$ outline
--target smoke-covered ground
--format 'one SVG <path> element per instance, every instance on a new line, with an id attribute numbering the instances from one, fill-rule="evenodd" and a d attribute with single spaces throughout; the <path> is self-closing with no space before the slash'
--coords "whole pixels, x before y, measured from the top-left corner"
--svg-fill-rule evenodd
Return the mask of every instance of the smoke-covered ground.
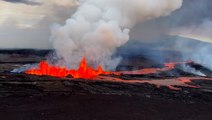
<path id="1" fill-rule="evenodd" d="M 200 67 L 192 67 L 197 65 L 187 65 L 207 74 L 208 81 L 203 77 L 183 71 L 183 66 L 178 66 L 172 70 L 154 74 L 142 75 L 124 75 L 119 77 L 127 81 L 137 79 L 149 81 L 153 80 L 157 83 L 162 79 L 170 84 L 170 79 L 173 80 L 179 77 L 192 77 L 197 79 L 187 85 L 194 86 L 199 86 L 198 88 L 181 86 L 173 86 L 181 89 L 171 89 L 166 86 L 157 87 L 157 84 L 139 83 L 135 84 L 106 81 L 96 81 L 83 79 L 61 78 L 57 78 L 46 76 L 38 76 L 28 75 L 21 73 L 11 73 L 10 71 L 15 68 L 19 68 L 27 63 L 31 65 L 45 59 L 49 52 L 53 51 L 27 50 L 1 50 L 0 54 L 0 118 L 8 120 L 35 120 L 39 119 L 54 120 L 60 119 L 61 120 L 85 120 L 83 119 L 91 120 L 95 119 L 108 120 L 108 119 L 113 120 L 121 119 L 126 120 L 139 120 L 143 119 L 150 120 L 162 120 L 166 119 L 177 120 L 185 120 L 189 119 L 196 120 L 211 120 L 212 100 L 212 81 L 210 75 L 212 72 L 206 73 L 206 68 L 200 65 Z M 146 68 L 152 67 L 156 68 L 160 68 L 164 67 L 162 63 L 172 61 L 178 62 L 184 59 L 183 55 L 178 51 L 174 49 L 169 49 L 161 48 L 161 44 L 170 46 L 167 42 L 163 42 L 156 44 L 152 44 L 133 42 L 133 41 L 118 49 L 116 55 L 121 56 L 123 58 L 118 67 L 117 70 L 128 70 Z M 200 41 L 195 44 L 205 44 Z M 154 46 L 154 49 L 149 47 L 147 46 Z"/>

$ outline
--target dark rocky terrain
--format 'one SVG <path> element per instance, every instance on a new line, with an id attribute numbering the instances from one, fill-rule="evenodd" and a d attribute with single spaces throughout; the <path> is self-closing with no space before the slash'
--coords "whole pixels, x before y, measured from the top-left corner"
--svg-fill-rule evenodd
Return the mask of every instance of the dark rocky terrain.
<path id="1" fill-rule="evenodd" d="M 66 78 L 57 78 L 46 76 L 39 76 L 27 75 L 23 73 L 13 73 L 9 72 L 26 64 L 38 63 L 40 60 L 44 60 L 46 55 L 52 51 L 17 50 L 2 50 L 0 53 L 0 118 L 3 120 L 86 120 L 149 120 L 212 120 L 212 80 L 196 80 L 188 84 L 199 86 L 199 88 L 178 87 L 182 90 L 172 90 L 165 86 L 158 87 L 155 85 L 144 83 L 142 84 L 113 82 L 109 81 L 102 81 L 78 79 Z M 121 54 L 126 56 L 118 67 L 118 70 L 129 69 L 129 70 L 150 67 L 163 67 L 162 63 L 138 54 L 129 56 L 125 54 Z M 141 75 L 123 75 L 119 77 L 125 80 L 136 79 L 155 80 L 182 77 L 196 77 L 196 75 L 183 71 L 179 65 L 175 69 L 155 74 Z M 210 70 L 196 63 L 192 63 L 187 65 L 197 69 L 198 69 L 207 75 L 206 77 L 210 79 L 212 73 Z M 168 51 L 166 56 L 173 55 L 173 52 Z M 177 62 L 177 53 L 174 53 Z"/>

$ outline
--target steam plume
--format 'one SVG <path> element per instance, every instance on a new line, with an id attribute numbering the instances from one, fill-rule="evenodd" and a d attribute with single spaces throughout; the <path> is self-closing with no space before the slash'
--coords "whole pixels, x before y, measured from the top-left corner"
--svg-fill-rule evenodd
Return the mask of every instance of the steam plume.
<path id="1" fill-rule="evenodd" d="M 66 20 L 66 24 L 62 26 L 57 24 L 52 27 L 52 34 L 51 38 L 53 45 L 56 50 L 58 56 L 62 58 L 63 62 L 68 67 L 76 68 L 82 56 L 86 56 L 89 64 L 95 66 L 96 64 L 100 64 L 107 69 L 111 69 L 117 65 L 120 59 L 111 57 L 117 47 L 119 47 L 126 43 L 129 39 L 129 35 L 130 29 L 134 27 L 136 23 L 141 22 L 162 16 L 166 16 L 175 10 L 181 7 L 182 3 L 182 0 L 80 0 L 80 6 L 72 17 Z"/>

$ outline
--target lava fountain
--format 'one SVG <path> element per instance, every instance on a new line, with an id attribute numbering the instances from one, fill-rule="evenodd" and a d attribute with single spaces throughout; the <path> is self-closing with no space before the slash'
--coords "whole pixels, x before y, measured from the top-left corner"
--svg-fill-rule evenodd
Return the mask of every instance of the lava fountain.
<path id="1" fill-rule="evenodd" d="M 72 76 L 74 78 L 92 78 L 101 74 L 110 74 L 110 72 L 108 72 L 104 71 L 102 67 L 100 66 L 96 69 L 93 68 L 88 66 L 86 61 L 85 56 L 81 61 L 78 70 L 72 69 L 68 70 L 67 68 L 64 68 L 57 66 L 50 65 L 48 62 L 44 61 L 43 61 L 39 63 L 39 67 L 34 69 L 30 69 L 26 71 L 25 72 L 25 73 L 35 75 L 40 75 L 40 76 L 44 75 L 58 77 L 63 77 Z"/>
<path id="2" fill-rule="evenodd" d="M 102 67 L 100 65 L 95 69 L 87 65 L 86 59 L 87 58 L 83 57 L 79 65 L 79 67 L 77 70 L 73 69 L 62 68 L 62 67 L 51 65 L 48 62 L 44 61 L 40 62 L 38 68 L 36 68 L 30 69 L 24 72 L 27 74 L 29 74 L 42 76 L 42 75 L 58 77 L 64 77 L 71 76 L 74 78 L 86 78 L 84 79 L 94 78 L 100 75 L 106 75 L 113 74 L 117 75 L 126 74 L 136 75 L 139 74 L 152 74 L 170 70 L 174 69 L 176 65 L 181 64 L 189 63 L 191 61 L 185 62 L 177 62 L 165 63 L 164 66 L 166 67 L 162 68 L 147 68 L 139 70 L 131 71 L 126 71 L 114 72 L 104 71 Z"/>

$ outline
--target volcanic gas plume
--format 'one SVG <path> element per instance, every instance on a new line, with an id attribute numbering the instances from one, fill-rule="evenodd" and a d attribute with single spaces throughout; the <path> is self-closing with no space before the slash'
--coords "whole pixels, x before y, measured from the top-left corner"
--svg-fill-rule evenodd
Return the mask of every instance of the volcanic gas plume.
<path id="1" fill-rule="evenodd" d="M 80 5 L 74 14 L 68 19 L 66 21 L 65 25 L 55 24 L 52 28 L 52 33 L 51 40 L 56 51 L 57 55 L 60 59 L 59 64 L 67 67 L 68 68 L 77 68 L 82 57 L 85 55 L 89 66 L 97 67 L 97 65 L 101 65 L 105 69 L 114 69 L 120 61 L 120 57 L 113 58 L 110 56 L 115 52 L 116 48 L 121 46 L 126 43 L 130 39 L 129 35 L 130 29 L 134 27 L 138 22 L 143 22 L 157 17 L 170 15 L 169 14 L 182 6 L 182 0 L 80 0 Z"/>
<path id="2" fill-rule="evenodd" d="M 41 75 L 47 75 L 59 77 L 64 77 L 71 76 L 74 78 L 87 78 L 91 79 L 103 74 L 103 75 L 114 74 L 112 75 L 131 74 L 147 74 L 160 72 L 174 69 L 175 65 L 180 63 L 169 63 L 165 64 L 165 68 L 159 69 L 149 68 L 135 71 L 115 72 L 107 72 L 110 70 L 115 69 L 120 60 L 120 57 L 112 58 L 112 56 L 117 47 L 119 47 L 126 43 L 129 39 L 129 35 L 130 29 L 136 25 L 136 23 L 141 22 L 152 19 L 157 17 L 169 15 L 173 11 L 179 8 L 182 4 L 182 0 L 159 0 L 155 1 L 149 0 L 134 0 L 130 1 L 126 0 L 97 0 L 82 0 L 79 7 L 73 16 L 67 20 L 64 26 L 59 25 L 55 25 L 52 29 L 52 34 L 51 38 L 59 59 L 56 65 L 49 64 L 44 61 L 39 64 L 38 68 L 30 69 L 24 72 L 28 74 Z"/>

